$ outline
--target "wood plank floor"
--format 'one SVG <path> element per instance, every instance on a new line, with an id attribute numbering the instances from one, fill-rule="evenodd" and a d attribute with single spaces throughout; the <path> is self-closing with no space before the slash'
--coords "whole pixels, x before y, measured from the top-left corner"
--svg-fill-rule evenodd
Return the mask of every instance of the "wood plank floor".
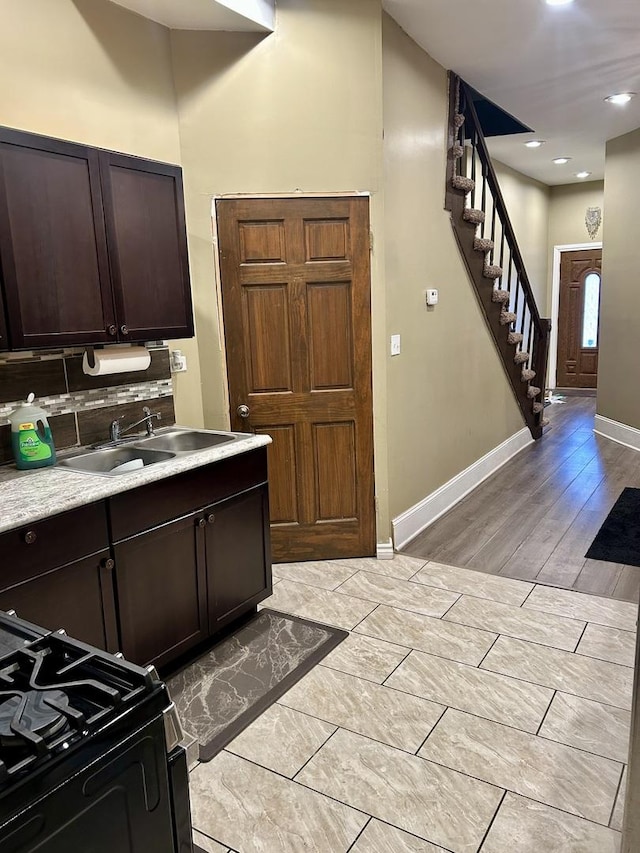
<path id="1" fill-rule="evenodd" d="M 567 397 L 564 402 L 547 407 L 545 412 L 551 424 L 541 440 L 528 447 L 406 546 L 402 553 L 457 566 L 637 602 L 640 592 L 640 568 L 586 559 L 584 555 L 607 515 L 624 487 L 640 487 L 640 453 L 593 434 L 595 397 Z"/>

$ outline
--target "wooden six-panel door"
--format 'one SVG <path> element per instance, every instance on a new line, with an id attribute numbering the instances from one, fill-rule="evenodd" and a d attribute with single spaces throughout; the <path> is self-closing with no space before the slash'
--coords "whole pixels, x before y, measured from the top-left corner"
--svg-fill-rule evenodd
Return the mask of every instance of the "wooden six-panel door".
<path id="1" fill-rule="evenodd" d="M 375 554 L 370 301 L 369 232 L 368 197 L 331 198 L 219 200 L 217 206 L 223 306 L 232 430 L 269 434 L 274 439 L 269 448 L 269 484 L 272 555 L 275 562 L 360 556 Z"/>
<path id="2" fill-rule="evenodd" d="M 565 388 L 597 388 L 599 307 L 600 301 L 602 249 L 595 249 L 562 252 L 560 270 L 560 291 L 558 325 L 557 386 Z"/>

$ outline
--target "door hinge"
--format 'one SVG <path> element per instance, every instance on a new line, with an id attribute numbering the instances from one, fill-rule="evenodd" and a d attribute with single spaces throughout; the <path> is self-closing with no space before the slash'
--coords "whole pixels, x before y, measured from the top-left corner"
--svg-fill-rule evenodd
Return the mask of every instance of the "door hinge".
<path id="1" fill-rule="evenodd" d="M 369 233 L 369 244 L 370 252 L 373 252 L 374 246 L 374 235 L 372 230 L 370 230 Z"/>

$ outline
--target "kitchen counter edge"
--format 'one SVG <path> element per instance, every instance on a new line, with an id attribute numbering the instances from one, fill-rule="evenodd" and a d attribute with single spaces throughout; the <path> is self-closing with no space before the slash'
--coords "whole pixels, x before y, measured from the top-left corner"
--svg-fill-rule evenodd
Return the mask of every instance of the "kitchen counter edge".
<path id="1" fill-rule="evenodd" d="M 215 447 L 178 456 L 173 459 L 145 467 L 141 470 L 116 477 L 107 477 L 71 471 L 57 466 L 31 471 L 19 471 L 12 465 L 0 468 L 0 532 L 5 532 L 60 513 L 191 470 L 270 444 L 272 439 L 267 435 L 249 435 L 243 438 Z"/>

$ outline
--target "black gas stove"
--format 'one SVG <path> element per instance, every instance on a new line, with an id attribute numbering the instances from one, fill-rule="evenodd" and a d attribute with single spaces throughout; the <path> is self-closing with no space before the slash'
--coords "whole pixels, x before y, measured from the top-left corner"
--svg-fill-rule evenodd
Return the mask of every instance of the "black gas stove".
<path id="1" fill-rule="evenodd" d="M 182 746 L 180 725 L 166 688 L 153 668 L 144 669 L 66 636 L 63 631 L 49 632 L 0 611 L 0 850 L 4 853 L 151 853 L 188 853 L 192 852 L 186 755 Z"/>

